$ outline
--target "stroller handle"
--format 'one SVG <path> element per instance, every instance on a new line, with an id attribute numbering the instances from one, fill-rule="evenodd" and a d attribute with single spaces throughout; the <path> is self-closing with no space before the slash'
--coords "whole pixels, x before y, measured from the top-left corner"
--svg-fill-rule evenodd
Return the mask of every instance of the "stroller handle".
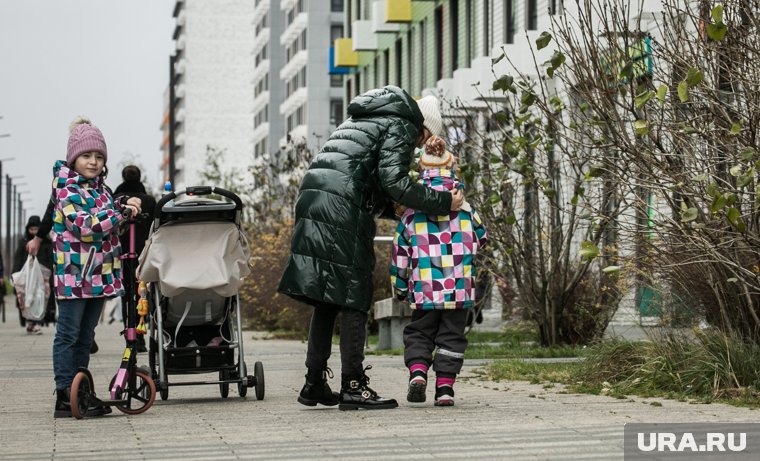
<path id="1" fill-rule="evenodd" d="M 191 196 L 217 194 L 227 198 L 234 202 L 236 206 L 236 210 L 243 210 L 243 205 L 242 200 L 235 193 L 219 187 L 205 186 L 191 186 L 183 190 L 175 192 L 171 192 L 163 196 L 156 205 L 158 210 L 161 210 L 165 204 L 174 199 L 180 195 L 187 195 Z"/>

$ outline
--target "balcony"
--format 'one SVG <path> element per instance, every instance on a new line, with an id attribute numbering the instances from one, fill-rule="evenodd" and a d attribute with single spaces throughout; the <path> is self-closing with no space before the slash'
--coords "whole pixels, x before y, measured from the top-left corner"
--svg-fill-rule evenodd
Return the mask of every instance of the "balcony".
<path id="1" fill-rule="evenodd" d="M 385 15 L 385 0 L 375 0 L 372 4 L 372 10 L 371 14 L 372 20 L 372 31 L 375 33 L 398 33 L 401 29 L 400 24 L 386 22 Z"/>
<path id="2" fill-rule="evenodd" d="M 279 112 L 281 116 L 282 115 L 286 117 L 293 113 L 296 110 L 307 102 L 308 96 L 308 92 L 306 87 L 302 87 L 297 90 L 281 104 Z"/>
<path id="3" fill-rule="evenodd" d="M 408 23 L 412 21 L 412 4 L 411 0 L 385 0 L 385 13 L 384 18 L 386 22 L 393 23 Z"/>
<path id="4" fill-rule="evenodd" d="M 350 38 L 339 38 L 335 40 L 334 46 L 335 52 L 333 65 L 337 68 L 344 67 L 354 67 L 358 66 L 358 53 L 353 50 L 353 40 Z"/>
<path id="5" fill-rule="evenodd" d="M 308 56 L 308 50 L 301 50 L 293 56 L 290 60 L 281 70 L 279 74 L 279 78 L 284 81 L 290 80 L 300 70 L 307 64 Z"/>
<path id="6" fill-rule="evenodd" d="M 340 67 L 336 66 L 335 47 L 330 47 L 328 54 L 328 69 L 329 67 L 328 75 L 345 75 L 350 73 L 350 67 Z"/>
<path id="7" fill-rule="evenodd" d="M 353 41 L 353 51 L 374 51 L 378 49 L 378 36 L 372 31 L 372 21 L 368 20 L 361 20 L 359 21 L 353 21 L 352 26 L 353 36 L 351 37 Z"/>
<path id="8" fill-rule="evenodd" d="M 287 47 L 289 45 L 295 40 L 296 40 L 303 30 L 307 28 L 308 24 L 308 13 L 302 12 L 297 15 L 292 23 L 287 27 L 283 33 L 280 38 L 280 44 Z"/>

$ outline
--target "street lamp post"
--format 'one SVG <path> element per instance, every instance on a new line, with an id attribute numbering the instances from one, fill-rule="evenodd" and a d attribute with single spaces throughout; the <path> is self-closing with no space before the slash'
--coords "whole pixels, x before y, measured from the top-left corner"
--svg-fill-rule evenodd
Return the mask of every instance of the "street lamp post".
<path id="1" fill-rule="evenodd" d="M 9 194 L 9 211 L 7 228 L 8 232 L 8 245 L 11 268 L 16 263 L 15 259 L 15 255 L 13 252 L 14 234 L 20 224 L 20 201 L 18 198 L 18 194 L 17 190 L 18 186 L 26 185 L 26 182 L 12 184 L 12 194 Z M 10 179 L 20 178 L 24 175 L 12 177 Z"/>
<path id="2" fill-rule="evenodd" d="M 1 181 L 0 182 L 0 245 L 2 241 L 2 195 L 3 193 Z M 3 162 L 15 160 L 15 157 L 4 158 L 0 159 L 0 180 L 2 180 L 3 174 Z M 5 255 L 5 261 L 6 263 L 5 267 L 10 268 L 9 256 L 7 249 Z M 7 235 L 6 238 L 10 238 Z M 8 247 L 6 244 L 6 250 Z"/>

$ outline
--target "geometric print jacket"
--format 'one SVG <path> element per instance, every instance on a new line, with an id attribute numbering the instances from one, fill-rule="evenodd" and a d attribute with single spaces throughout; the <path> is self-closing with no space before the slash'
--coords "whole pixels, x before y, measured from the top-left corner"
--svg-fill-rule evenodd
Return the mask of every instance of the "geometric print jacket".
<path id="1" fill-rule="evenodd" d="M 402 216 L 394 236 L 390 273 L 395 295 L 401 299 L 409 299 L 412 308 L 420 310 L 447 309 L 464 309 L 472 307 L 475 300 L 475 274 L 474 257 L 487 240 L 487 231 L 476 211 L 453 211 L 446 215 L 428 215 L 408 208 Z M 424 170 L 420 176 L 420 183 L 439 191 L 450 191 L 463 186 L 452 171 L 443 169 Z"/>
<path id="2" fill-rule="evenodd" d="M 119 227 L 126 219 L 121 212 L 125 198 L 115 202 L 101 177 L 89 180 L 80 175 L 63 161 L 57 161 L 53 169 L 54 175 L 53 187 L 56 199 L 56 203 L 51 234 L 54 247 L 54 279 L 57 299 L 96 298 L 122 296 L 124 292 L 121 277 L 121 250 L 119 238 Z"/>

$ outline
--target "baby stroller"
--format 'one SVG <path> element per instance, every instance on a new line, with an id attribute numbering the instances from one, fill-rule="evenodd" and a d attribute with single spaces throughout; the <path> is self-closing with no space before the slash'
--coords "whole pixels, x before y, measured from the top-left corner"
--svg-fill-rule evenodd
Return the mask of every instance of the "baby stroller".
<path id="1" fill-rule="evenodd" d="M 167 400 L 170 386 L 218 384 L 222 398 L 227 398 L 230 384 L 237 384 L 239 396 L 246 397 L 248 387 L 255 387 L 256 399 L 264 399 L 264 375 L 262 362 L 254 362 L 254 375 L 249 375 L 244 356 L 241 315 L 238 290 L 242 279 L 251 272 L 248 265 L 249 253 L 246 239 L 240 228 L 242 201 L 236 194 L 217 187 L 197 186 L 165 195 L 158 203 L 150 237 L 140 257 L 140 278 L 151 285 L 152 300 L 149 336 L 149 363 L 162 400 Z M 218 373 L 218 380 L 169 382 L 169 374 Z M 204 196 L 216 194 L 228 200 L 214 200 Z"/>

